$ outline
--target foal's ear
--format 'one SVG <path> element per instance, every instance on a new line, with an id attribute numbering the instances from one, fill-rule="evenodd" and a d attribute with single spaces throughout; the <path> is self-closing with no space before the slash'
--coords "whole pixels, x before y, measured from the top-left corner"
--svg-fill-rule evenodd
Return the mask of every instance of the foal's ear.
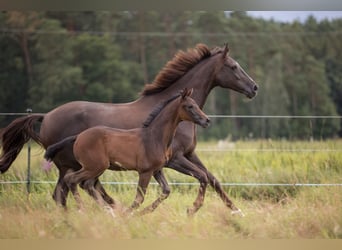
<path id="1" fill-rule="evenodd" d="M 181 91 L 181 93 L 182 99 L 183 99 L 188 96 L 191 96 L 193 92 L 193 88 L 189 89 L 185 88 L 185 89 Z"/>
<path id="2" fill-rule="evenodd" d="M 225 43 L 224 45 L 224 49 L 222 54 L 222 58 L 226 58 L 226 57 L 229 52 L 229 50 L 228 43 Z"/>
<path id="3" fill-rule="evenodd" d="M 193 88 L 192 88 L 188 90 L 187 91 L 187 96 L 191 96 L 193 92 Z"/>

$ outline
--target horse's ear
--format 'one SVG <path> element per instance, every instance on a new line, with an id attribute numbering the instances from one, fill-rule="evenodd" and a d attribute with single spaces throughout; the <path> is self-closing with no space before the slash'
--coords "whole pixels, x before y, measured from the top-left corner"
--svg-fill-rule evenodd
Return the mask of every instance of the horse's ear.
<path id="1" fill-rule="evenodd" d="M 228 43 L 225 43 L 223 52 L 222 57 L 225 58 L 226 58 L 226 57 L 229 52 L 229 50 Z"/>
<path id="2" fill-rule="evenodd" d="M 189 89 L 187 92 L 187 96 L 191 96 L 193 92 L 193 88 Z"/>

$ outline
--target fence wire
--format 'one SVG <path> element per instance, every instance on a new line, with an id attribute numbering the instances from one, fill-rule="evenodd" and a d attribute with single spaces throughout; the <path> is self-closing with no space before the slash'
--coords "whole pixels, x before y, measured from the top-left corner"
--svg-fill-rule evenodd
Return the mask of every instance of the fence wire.
<path id="1" fill-rule="evenodd" d="M 301 187 L 322 187 L 341 186 L 342 188 L 342 183 L 221 183 L 221 186 L 276 186 L 280 186 Z M 105 181 L 101 182 L 102 184 L 107 185 L 128 185 L 137 186 L 139 182 L 127 182 Z M 199 186 L 199 182 L 169 182 L 168 184 L 171 186 Z M 57 184 L 57 181 L 40 181 L 32 180 L 31 179 L 30 184 Z M 0 181 L 0 184 L 27 184 L 27 181 Z M 149 185 L 160 185 L 156 182 L 150 182 Z"/>
<path id="2" fill-rule="evenodd" d="M 208 115 L 208 117 L 213 118 L 272 118 L 289 119 L 293 118 L 300 119 L 341 119 L 342 117 L 342 116 L 336 115 L 313 115 L 315 116 L 307 115 L 304 116 L 300 115 L 234 115 L 216 114 L 218 115 L 213 114 L 212 115 Z M 0 113 L 0 116 L 21 116 L 28 115 L 28 113 L 23 113 L 9 112 L 7 113 Z M 34 114 L 46 114 L 44 113 L 31 113 Z"/>
<path id="3" fill-rule="evenodd" d="M 235 149 L 203 148 L 199 148 L 195 151 L 202 152 L 342 152 L 342 149 Z M 312 116 L 286 115 L 208 115 L 209 117 L 214 118 L 245 118 L 249 119 L 254 118 L 265 118 L 272 119 L 276 118 L 283 119 L 289 119 L 293 118 L 298 119 L 341 119 L 342 116 L 328 116 L 324 115 Z M 280 186 L 303 187 L 326 187 L 337 186 L 342 187 L 342 183 L 221 183 L 221 186 L 256 186 L 254 187 L 263 186 Z M 28 142 L 27 174 L 27 180 L 5 181 L 0 180 L 0 184 L 26 184 L 27 188 L 27 192 L 30 193 L 30 188 L 31 184 L 56 184 L 58 181 L 43 181 L 31 180 L 30 166 L 31 146 Z M 30 113 L 33 111 L 31 109 L 27 109 L 27 113 L 0 113 L 0 116 L 21 116 L 33 114 L 45 114 L 43 113 Z M 169 185 L 174 186 L 197 186 L 200 184 L 197 182 L 169 182 Z M 103 181 L 102 184 L 109 185 L 137 185 L 137 182 L 121 182 Z M 151 182 L 150 185 L 160 185 L 156 182 Z"/>

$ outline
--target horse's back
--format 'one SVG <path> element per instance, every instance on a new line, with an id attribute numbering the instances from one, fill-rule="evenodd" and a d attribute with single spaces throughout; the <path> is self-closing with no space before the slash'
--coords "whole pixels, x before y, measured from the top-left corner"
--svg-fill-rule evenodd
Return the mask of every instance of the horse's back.
<path id="1" fill-rule="evenodd" d="M 43 122 L 41 126 L 40 135 L 44 142 L 47 146 L 63 139 L 68 136 L 75 135 L 91 127 L 99 125 L 112 126 L 124 126 L 120 124 L 124 114 L 130 114 L 128 111 L 130 107 L 129 103 L 124 105 L 116 104 L 81 101 L 73 101 L 60 106 L 54 109 L 45 115 Z"/>

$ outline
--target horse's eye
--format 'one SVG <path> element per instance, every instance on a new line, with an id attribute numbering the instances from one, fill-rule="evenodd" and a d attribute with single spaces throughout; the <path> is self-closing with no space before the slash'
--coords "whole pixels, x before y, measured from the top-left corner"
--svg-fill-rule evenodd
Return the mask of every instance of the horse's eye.
<path id="1" fill-rule="evenodd" d="M 189 105 L 188 107 L 189 109 L 193 109 L 193 105 Z"/>
<path id="2" fill-rule="evenodd" d="M 235 65 L 231 66 L 231 68 L 232 70 L 236 70 L 237 69 L 237 65 Z"/>

